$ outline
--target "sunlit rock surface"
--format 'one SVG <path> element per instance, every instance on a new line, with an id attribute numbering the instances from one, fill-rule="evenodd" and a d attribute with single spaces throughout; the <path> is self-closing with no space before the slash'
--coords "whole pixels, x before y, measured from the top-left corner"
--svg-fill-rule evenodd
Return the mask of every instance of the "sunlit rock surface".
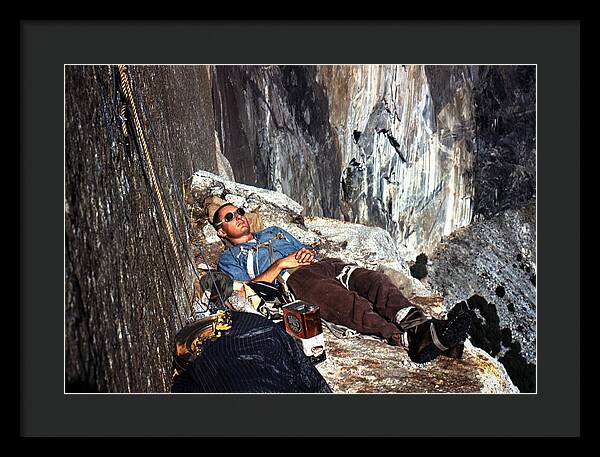
<path id="1" fill-rule="evenodd" d="M 388 232 L 378 227 L 367 227 L 363 225 L 345 222 L 329 218 L 315 217 L 304 217 L 304 223 L 308 230 L 318 235 L 323 242 L 317 246 L 322 255 L 330 257 L 336 257 L 348 262 L 353 262 L 362 266 L 374 268 L 381 264 L 400 263 L 401 259 L 394 241 Z"/>
<path id="2" fill-rule="evenodd" d="M 461 87 L 455 90 L 437 119 L 424 66 L 386 65 L 363 66 L 330 66 L 321 68 L 320 79 L 330 94 L 330 122 L 337 134 L 341 153 L 342 209 L 347 220 L 385 228 L 397 242 L 404 255 L 414 257 L 456 228 L 468 224 L 472 216 L 471 200 L 473 189 L 467 177 L 473 162 L 472 140 L 474 127 L 470 90 Z M 447 137 L 453 135 L 453 141 L 442 141 Z"/>
<path id="3" fill-rule="evenodd" d="M 511 393 L 518 392 L 501 364 L 484 351 L 467 342 L 462 360 L 439 357 L 429 364 L 419 365 L 412 363 L 404 349 L 392 346 L 377 338 L 365 334 L 341 339 L 324 326 L 327 359 L 317 367 L 335 392 L 344 393 L 458 392 Z M 408 266 L 395 247 L 391 236 L 382 229 L 321 217 L 301 217 L 302 207 L 285 196 L 266 190 L 236 183 L 207 172 L 196 172 L 192 184 L 193 206 L 197 206 L 197 213 L 201 214 L 202 203 L 208 195 L 218 195 L 251 209 L 258 208 L 266 226 L 275 225 L 283 227 L 306 243 L 318 248 L 322 255 L 338 257 L 365 267 L 384 271 L 412 302 L 422 307 L 427 314 L 442 318 L 447 311 L 443 297 L 434 293 L 421 282 L 410 276 Z M 199 269 L 214 268 L 224 245 L 210 232 L 215 230 L 202 217 L 198 217 L 196 225 L 196 258 L 208 261 L 198 263 Z M 202 247 L 203 255 L 199 254 L 198 246 Z"/>
<path id="4" fill-rule="evenodd" d="M 518 389 L 512 384 L 503 366 L 483 351 L 467 343 L 462 360 L 439 357 L 428 364 L 419 365 L 411 362 L 404 350 L 370 338 L 356 338 L 338 339 L 326 327 L 324 331 L 328 359 L 316 366 L 335 393 L 519 393 Z"/>
<path id="5" fill-rule="evenodd" d="M 307 215 L 330 217 L 386 229 L 397 243 L 397 248 L 408 258 L 431 250 L 441 238 L 470 223 L 475 215 L 488 216 L 523 203 L 535 193 L 535 66 L 328 65 L 324 66 L 272 66 L 217 66 L 214 70 L 214 95 L 218 138 L 224 155 L 232 164 L 236 181 L 282 192 L 299 202 Z"/>

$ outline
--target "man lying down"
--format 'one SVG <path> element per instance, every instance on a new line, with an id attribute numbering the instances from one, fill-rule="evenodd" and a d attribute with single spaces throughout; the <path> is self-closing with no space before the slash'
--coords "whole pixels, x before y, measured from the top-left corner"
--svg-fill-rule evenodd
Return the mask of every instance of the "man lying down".
<path id="1" fill-rule="evenodd" d="M 412 362 L 426 363 L 441 355 L 457 358 L 462 356 L 463 343 L 471 324 L 472 317 L 469 309 L 449 313 L 450 318 L 442 320 L 429 317 L 415 304 L 409 301 L 384 273 L 363 268 L 335 258 L 323 258 L 280 227 L 271 227 L 252 233 L 244 209 L 226 202 L 215 211 L 211 222 L 217 233 L 230 247 L 221 254 L 217 268 L 236 281 L 245 283 L 262 281 L 270 283 L 284 282 L 296 298 L 319 306 L 321 317 L 327 321 L 353 329 L 361 333 L 375 335 L 383 338 L 391 345 L 405 347 Z"/>

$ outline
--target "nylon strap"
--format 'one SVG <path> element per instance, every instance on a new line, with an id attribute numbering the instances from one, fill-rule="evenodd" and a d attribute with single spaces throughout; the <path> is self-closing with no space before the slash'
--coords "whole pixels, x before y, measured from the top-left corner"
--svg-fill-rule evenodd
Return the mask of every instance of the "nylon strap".
<path id="1" fill-rule="evenodd" d="M 250 278 L 253 279 L 257 276 L 254 267 L 254 251 L 258 252 L 260 248 L 264 247 L 268 248 L 271 264 L 274 263 L 274 256 L 271 244 L 274 240 L 283 238 L 287 239 L 283 233 L 278 232 L 274 237 L 264 242 L 245 248 L 241 248 L 240 253 L 246 254 L 247 258 L 246 266 L 247 272 Z M 256 258 L 256 262 L 258 262 L 258 255 Z M 257 271 L 258 269 L 258 263 L 257 265 Z"/>
<path id="2" fill-rule="evenodd" d="M 255 261 L 254 258 L 254 252 L 258 253 L 259 249 L 263 247 L 267 247 L 271 264 L 274 264 L 274 257 L 272 245 L 272 242 L 277 239 L 288 239 L 282 232 L 278 232 L 275 236 L 268 240 L 258 244 L 245 248 L 241 247 L 240 252 L 247 256 L 246 266 L 247 272 L 251 280 L 255 279 L 259 270 L 258 261 L 258 254 L 256 257 L 256 272 L 254 266 Z M 287 280 L 290 275 L 287 271 L 283 273 L 280 273 L 277 277 L 284 290 L 284 294 L 288 300 L 293 301 L 295 298 L 287 286 Z"/>
<path id="3" fill-rule="evenodd" d="M 337 277 L 336 275 L 336 279 L 341 282 L 344 287 L 349 290 L 349 280 L 351 275 L 355 269 L 359 268 L 358 265 L 348 265 L 344 266 L 341 272 Z"/>
<path id="4" fill-rule="evenodd" d="M 443 345 L 440 341 L 437 335 L 433 322 L 431 322 L 430 327 L 430 329 L 432 337 L 433 342 L 436 347 L 442 351 L 445 351 L 449 349 Z"/>
<path id="5" fill-rule="evenodd" d="M 247 253 L 247 260 L 246 264 L 247 272 L 250 278 L 250 279 L 254 279 L 256 276 L 253 265 L 253 250 L 249 250 Z"/>

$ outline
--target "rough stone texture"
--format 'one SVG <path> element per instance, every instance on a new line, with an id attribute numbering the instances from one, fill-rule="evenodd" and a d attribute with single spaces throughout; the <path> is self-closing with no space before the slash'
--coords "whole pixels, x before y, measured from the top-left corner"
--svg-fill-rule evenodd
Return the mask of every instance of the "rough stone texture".
<path id="1" fill-rule="evenodd" d="M 330 257 L 337 257 L 349 262 L 353 262 L 366 267 L 375 267 L 382 263 L 399 262 L 400 258 L 394 241 L 388 232 L 378 227 L 367 227 L 363 225 L 350 223 L 328 218 L 305 217 L 304 222 L 307 229 L 327 241 L 318 245 L 319 251 L 322 255 Z"/>
<path id="2" fill-rule="evenodd" d="M 446 307 L 465 300 L 482 321 L 473 328 L 478 334 L 475 342 L 496 357 L 501 358 L 511 351 L 509 355 L 516 356 L 520 353 L 529 364 L 536 364 L 537 295 L 536 290 L 536 226 L 535 201 L 521 210 L 507 210 L 489 219 L 477 222 L 468 227 L 456 232 L 442 242 L 430 257 L 429 273 L 423 282 L 443 297 Z M 535 376 L 530 367 L 522 383 L 535 387 Z"/>
<path id="3" fill-rule="evenodd" d="M 309 215 L 338 215 L 339 185 L 338 149 L 334 143 L 335 139 L 328 122 L 328 101 L 324 89 L 315 83 L 317 68 L 313 66 L 214 66 L 214 99 L 218 136 L 223 154 L 233 166 L 236 181 L 282 192 L 301 202 Z"/>
<path id="4" fill-rule="evenodd" d="M 411 362 L 404 349 L 392 346 L 377 338 L 365 335 L 349 338 L 338 338 L 324 325 L 326 344 L 327 360 L 317 366 L 334 391 L 342 393 L 449 392 L 512 393 L 518 392 L 501 364 L 484 351 L 466 342 L 463 360 L 441 357 L 428 364 L 418 365 Z M 439 318 L 444 317 L 447 311 L 443 297 L 435 294 L 421 282 L 410 275 L 409 267 L 399 255 L 389 234 L 378 227 L 369 227 L 322 217 L 297 218 L 303 208 L 296 203 L 271 191 L 234 183 L 209 173 L 199 172 L 194 175 L 191 194 L 195 200 L 192 205 L 201 207 L 206 196 L 223 192 L 231 201 L 248 202 L 251 196 L 254 203 L 265 210 L 265 217 L 271 225 L 283 226 L 292 233 L 303 235 L 304 242 L 319 248 L 321 254 L 353 261 L 366 268 L 379 269 L 387 274 L 412 302 L 422 307 L 427 314 Z M 209 265 L 198 265 L 215 269 L 218 257 L 224 246 L 218 241 L 210 245 L 212 227 L 207 227 L 207 219 L 200 217 L 195 219 L 197 227 L 194 232 L 199 236 L 198 244 L 205 253 Z"/>
<path id="5" fill-rule="evenodd" d="M 475 218 L 487 218 L 503 210 L 525 206 L 535 194 L 536 168 L 536 66 L 530 65 L 479 66 L 452 65 L 448 66 L 425 66 L 438 128 L 445 132 L 442 136 L 442 142 L 448 146 L 460 139 L 471 143 L 474 153 L 472 170 L 465 169 L 466 178 L 473 183 L 472 210 Z M 458 114 L 460 110 L 469 114 L 469 125 L 456 121 L 467 116 Z"/>
<path id="6" fill-rule="evenodd" d="M 234 165 L 235 181 L 283 192 L 305 207 L 305 215 L 324 216 L 383 228 L 389 232 L 404 256 L 413 258 L 422 252 L 429 253 L 441 238 L 470 223 L 474 216 L 487 217 L 501 210 L 522 206 L 535 192 L 535 66 L 328 65 L 324 66 L 272 66 L 218 66 L 214 68 L 214 95 L 218 136 L 224 156 Z"/>
<path id="7" fill-rule="evenodd" d="M 474 213 L 476 218 L 489 217 L 505 210 L 519 208 L 527 205 L 536 192 L 536 70 L 534 66 L 491 66 L 479 67 L 479 79 L 474 89 L 475 111 L 477 129 L 475 137 L 476 153 L 474 168 Z"/>
<path id="8" fill-rule="evenodd" d="M 147 179 L 148 165 L 135 138 L 123 136 L 118 115 L 118 74 L 116 68 L 107 66 L 65 66 L 65 372 L 67 392 L 164 392 L 170 389 L 172 338 L 190 312 L 192 289 L 192 263 L 185 260 L 190 255 L 187 208 L 183 200 L 187 177 L 199 168 L 217 171 L 215 153 L 212 107 L 207 67 L 128 67 L 138 112 L 163 199 L 168 209 L 167 217 L 173 226 L 176 246 L 182 260 L 181 271 L 167 235 L 164 219 L 156 202 L 157 196 Z M 133 132 L 133 125 L 129 120 L 128 129 Z"/>
<path id="9" fill-rule="evenodd" d="M 405 257 L 414 257 L 427 249 L 453 230 L 470 223 L 472 186 L 467 176 L 472 164 L 471 132 L 474 127 L 469 91 L 464 90 L 455 97 L 453 91 L 445 110 L 444 123 L 438 129 L 424 65 L 365 65 L 361 66 L 320 66 L 320 80 L 330 95 L 330 122 L 338 136 L 342 157 L 340 178 L 342 183 L 341 205 L 346 220 L 385 228 L 392 236 Z M 454 131 L 463 133 L 449 144 L 443 141 L 444 136 Z"/>
<path id="10" fill-rule="evenodd" d="M 365 337 L 347 338 L 343 339 L 337 338 L 325 327 L 324 331 L 327 359 L 316 367 L 336 393 L 519 393 L 518 389 L 513 385 L 501 364 L 496 361 L 486 353 L 467 342 L 463 358 L 459 360 L 440 356 L 428 364 L 419 365 L 410 361 L 404 349 L 391 346 L 382 341 Z"/>

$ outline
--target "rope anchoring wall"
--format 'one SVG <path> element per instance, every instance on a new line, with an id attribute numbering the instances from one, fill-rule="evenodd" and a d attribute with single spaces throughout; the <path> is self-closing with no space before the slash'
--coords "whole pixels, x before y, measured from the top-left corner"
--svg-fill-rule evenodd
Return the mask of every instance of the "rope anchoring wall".
<path id="1" fill-rule="evenodd" d="M 196 267 L 192 254 L 187 206 L 179 183 L 201 168 L 212 171 L 216 168 L 210 82 L 204 68 L 191 66 L 74 66 L 65 66 L 65 391 L 71 392 L 169 392 L 174 335 L 198 313 L 199 300 L 195 300 L 194 275 Z M 198 97 L 189 98 L 189 87 L 198 87 Z"/>
<path id="2" fill-rule="evenodd" d="M 118 65 L 121 89 L 125 97 L 129 107 L 137 136 L 140 142 L 148 167 L 148 173 L 150 181 L 158 201 L 162 217 L 166 227 L 181 277 L 184 278 L 182 264 L 173 232 L 173 228 L 170 220 L 167 216 L 162 195 L 159 188 L 152 161 L 139 119 L 133 97 L 125 65 Z M 123 133 L 127 133 L 126 126 Z M 121 115 L 124 113 L 121 110 Z"/>
<path id="3" fill-rule="evenodd" d="M 135 131 L 146 160 L 148 170 L 148 174 L 152 189 L 157 198 L 161 214 L 167 230 L 172 248 L 174 253 L 181 278 L 185 281 L 184 272 L 182 266 L 182 262 L 175 238 L 173 227 L 170 219 L 167 214 L 166 206 L 164 202 L 158 179 L 156 177 L 150 153 L 145 138 L 139 117 L 137 111 L 130 82 L 127 73 L 127 69 L 125 65 L 118 65 L 121 91 L 129 107 Z M 122 131 L 125 136 L 129 136 L 127 127 L 125 122 L 126 118 L 126 105 L 119 106 L 119 115 L 122 121 Z M 193 261 L 188 256 L 188 260 L 197 279 L 200 281 L 196 267 Z M 219 299 L 222 306 L 224 306 L 224 301 L 218 287 L 215 287 Z M 195 314 L 191 304 L 193 300 L 189 300 L 190 308 L 190 318 Z M 210 270 L 209 273 L 213 284 L 217 284 Z M 201 253 L 204 257 L 201 247 L 199 247 Z"/>

